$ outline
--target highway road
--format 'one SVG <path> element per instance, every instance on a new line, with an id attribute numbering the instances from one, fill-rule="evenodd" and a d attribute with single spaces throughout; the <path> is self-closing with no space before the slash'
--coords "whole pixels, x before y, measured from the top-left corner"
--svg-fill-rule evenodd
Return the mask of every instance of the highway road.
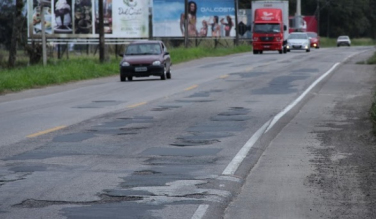
<path id="1" fill-rule="evenodd" d="M 0 96 L 0 218 L 152 218 L 175 219 L 264 218 L 331 218 L 330 209 L 324 209 L 325 201 L 309 182 L 316 170 L 312 164 L 314 157 L 308 147 L 319 145 L 324 140 L 313 134 L 321 120 L 333 118 L 333 110 L 339 100 L 372 93 L 371 72 L 367 66 L 355 65 L 359 61 L 363 61 L 374 53 L 374 47 L 317 48 L 311 52 L 295 51 L 282 55 L 272 52 L 254 56 L 251 52 L 222 57 L 200 59 L 172 66 L 172 79 L 163 81 L 158 78 L 136 78 L 130 82 L 121 82 L 117 76 L 31 90 Z M 323 130 L 334 130 L 333 126 L 320 124 Z M 342 115 L 337 122 L 346 123 L 347 117 Z M 360 68 L 364 70 L 363 74 L 356 74 Z M 289 169 L 290 165 L 298 169 Z"/>

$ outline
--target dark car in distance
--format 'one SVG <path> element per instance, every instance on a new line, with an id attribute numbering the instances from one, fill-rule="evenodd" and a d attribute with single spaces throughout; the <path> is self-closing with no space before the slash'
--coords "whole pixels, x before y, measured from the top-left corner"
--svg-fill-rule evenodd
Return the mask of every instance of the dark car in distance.
<path id="1" fill-rule="evenodd" d="M 159 76 L 161 80 L 170 79 L 171 77 L 171 67 L 172 63 L 171 61 L 170 54 L 162 41 L 154 40 L 140 40 L 131 42 L 126 48 L 124 54 L 118 54 L 123 57 L 120 63 L 120 81 L 126 81 L 127 78 L 129 82 L 132 81 L 134 77 L 140 77 Z"/>
<path id="2" fill-rule="evenodd" d="M 311 48 L 314 48 L 319 49 L 320 47 L 320 37 L 316 34 L 318 33 L 312 32 L 307 32 L 308 37 L 309 35 L 311 46 Z"/>

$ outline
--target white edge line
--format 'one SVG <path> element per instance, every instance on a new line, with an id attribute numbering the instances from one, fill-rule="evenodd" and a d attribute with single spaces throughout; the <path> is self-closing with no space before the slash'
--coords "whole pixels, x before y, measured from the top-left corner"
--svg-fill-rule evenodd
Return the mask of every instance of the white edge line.
<path id="1" fill-rule="evenodd" d="M 234 175 L 234 174 L 244 159 L 247 155 L 250 150 L 253 146 L 258 140 L 264 132 L 268 126 L 271 120 L 269 120 L 259 129 L 254 133 L 254 134 L 239 151 L 236 155 L 228 165 L 222 174 L 225 175 Z"/>
<path id="2" fill-rule="evenodd" d="M 323 75 L 319 78 L 304 92 L 294 101 L 272 119 L 268 121 L 259 129 L 256 132 L 246 143 L 235 156 L 230 163 L 223 172 L 222 175 L 234 175 L 234 174 L 250 150 L 253 146 L 258 140 L 264 132 L 266 132 L 272 128 L 278 120 L 290 110 L 307 95 L 309 91 L 334 70 L 340 63 L 337 63 Z M 206 212 L 209 206 L 203 204 L 198 207 L 191 219 L 202 219 Z M 347 57 L 346 60 L 351 57 Z"/>
<path id="3" fill-rule="evenodd" d="M 341 63 L 336 63 L 335 65 L 324 74 L 321 76 L 308 87 L 298 98 L 291 103 L 273 118 L 269 126 L 266 131 L 267 133 L 279 120 L 280 119 L 289 111 L 301 101 L 314 87 L 328 75 Z"/>
<path id="4" fill-rule="evenodd" d="M 335 69 L 340 63 L 336 63 L 333 67 L 329 69 L 326 73 L 321 76 L 313 83 L 295 100 L 285 108 L 272 119 L 268 121 L 259 129 L 254 134 L 246 143 L 235 156 L 225 169 L 222 174 L 225 175 L 234 175 L 236 171 L 247 155 L 250 150 L 262 135 L 264 133 L 269 131 L 279 120 L 281 118 L 290 110 L 302 100 L 315 86 Z"/>
<path id="5" fill-rule="evenodd" d="M 203 218 L 203 217 L 205 214 L 209 206 L 210 205 L 203 204 L 199 206 L 195 212 L 191 219 L 199 219 Z"/>

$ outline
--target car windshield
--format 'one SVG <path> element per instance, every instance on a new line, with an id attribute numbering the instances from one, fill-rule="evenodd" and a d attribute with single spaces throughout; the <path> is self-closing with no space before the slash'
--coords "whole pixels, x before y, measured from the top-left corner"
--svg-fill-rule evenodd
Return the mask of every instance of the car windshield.
<path id="1" fill-rule="evenodd" d="M 337 39 L 349 39 L 349 37 L 345 36 L 341 36 Z"/>
<path id="2" fill-rule="evenodd" d="M 254 27 L 254 32 L 257 33 L 280 33 L 281 27 L 280 29 L 280 24 L 255 24 Z"/>
<path id="3" fill-rule="evenodd" d="M 317 34 L 312 32 L 311 33 L 307 33 L 308 36 L 312 38 L 316 38 L 317 36 Z"/>
<path id="4" fill-rule="evenodd" d="M 288 38 L 289 39 L 307 39 L 308 38 L 306 34 L 290 34 Z"/>
<path id="5" fill-rule="evenodd" d="M 159 44 L 151 43 L 146 44 L 146 43 L 144 44 L 132 44 L 127 47 L 125 54 L 128 55 L 151 55 L 155 54 L 156 55 L 161 53 L 161 49 Z"/>

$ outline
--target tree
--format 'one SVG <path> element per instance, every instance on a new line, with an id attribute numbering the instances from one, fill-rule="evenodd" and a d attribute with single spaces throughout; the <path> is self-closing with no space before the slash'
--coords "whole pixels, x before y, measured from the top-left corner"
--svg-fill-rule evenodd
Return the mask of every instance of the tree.
<path id="1" fill-rule="evenodd" d="M 15 10 L 14 13 L 13 17 L 12 34 L 10 45 L 9 54 L 8 65 L 9 67 L 13 67 L 15 66 L 17 51 L 17 44 L 20 37 L 20 34 L 22 27 L 23 22 L 25 19 L 22 13 L 25 4 L 24 0 L 16 0 Z"/>
<path id="2" fill-rule="evenodd" d="M 301 7 L 302 15 L 313 16 L 320 16 L 319 26 L 320 30 L 320 35 L 324 36 L 333 37 L 343 34 L 349 35 L 351 37 L 367 37 L 376 38 L 376 0 L 305 0 L 301 2 Z M 239 9 L 249 9 L 251 5 L 251 0 L 239 0 Z M 295 15 L 296 9 L 296 0 L 289 0 L 289 15 Z M 318 6 L 320 6 L 320 10 L 317 12 Z"/>
<path id="3" fill-rule="evenodd" d="M 0 2 L 0 44 L 4 45 L 6 49 L 9 49 L 10 42 L 12 30 L 13 19 L 14 5 L 12 4 L 12 0 L 6 0 L 2 2 Z"/>

